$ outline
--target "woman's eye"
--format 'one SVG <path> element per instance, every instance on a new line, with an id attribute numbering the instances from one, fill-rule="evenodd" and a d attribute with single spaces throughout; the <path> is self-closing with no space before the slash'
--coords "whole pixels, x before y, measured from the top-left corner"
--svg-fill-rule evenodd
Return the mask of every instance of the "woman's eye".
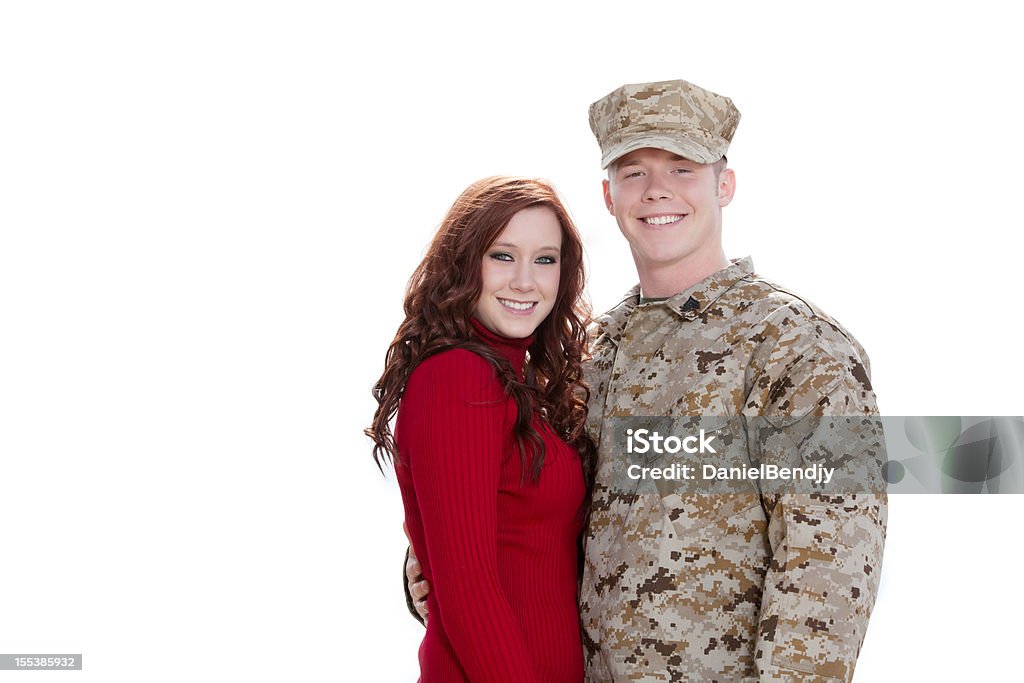
<path id="1" fill-rule="evenodd" d="M 503 252 L 497 252 L 490 254 L 490 258 L 500 261 L 507 261 L 509 262 L 514 260 L 510 254 Z"/>
<path id="2" fill-rule="evenodd" d="M 558 260 L 554 257 L 550 256 L 542 256 L 537 259 L 535 263 L 546 264 L 556 264 Z"/>

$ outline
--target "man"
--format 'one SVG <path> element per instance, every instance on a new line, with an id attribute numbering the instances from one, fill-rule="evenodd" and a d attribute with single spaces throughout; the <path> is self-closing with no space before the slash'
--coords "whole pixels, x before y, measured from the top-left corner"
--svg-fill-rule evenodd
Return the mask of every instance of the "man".
<path id="1" fill-rule="evenodd" d="M 864 350 L 840 325 L 809 302 L 755 274 L 750 258 L 729 262 L 721 246 L 722 210 L 733 198 L 736 177 L 724 158 L 741 116 L 730 100 L 682 80 L 623 86 L 590 106 L 590 124 L 602 151 L 604 201 L 629 244 L 641 283 L 614 308 L 596 320 L 592 338 L 590 431 L 599 444 L 599 460 L 585 550 L 580 602 L 589 681 L 850 681 L 878 587 L 886 522 L 885 493 L 866 484 L 871 475 L 841 489 L 775 488 L 757 483 L 713 495 L 629 480 L 623 473 L 628 462 L 621 442 L 627 427 L 649 417 L 717 416 L 742 421 L 736 442 L 748 465 L 810 463 L 825 458 L 869 471 L 878 460 L 882 438 L 877 422 L 863 418 L 878 413 Z"/>

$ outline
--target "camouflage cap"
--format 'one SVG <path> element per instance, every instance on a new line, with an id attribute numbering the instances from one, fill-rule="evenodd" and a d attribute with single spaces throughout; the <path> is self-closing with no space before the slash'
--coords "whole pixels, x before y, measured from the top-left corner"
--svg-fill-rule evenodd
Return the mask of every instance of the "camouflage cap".
<path id="1" fill-rule="evenodd" d="M 673 80 L 649 83 L 624 85 L 591 105 L 589 111 L 590 125 L 602 150 L 602 168 L 606 168 L 618 158 L 634 150 L 649 147 L 667 150 L 698 163 L 708 164 L 719 160 L 727 152 L 741 115 L 731 100 L 683 80 Z"/>

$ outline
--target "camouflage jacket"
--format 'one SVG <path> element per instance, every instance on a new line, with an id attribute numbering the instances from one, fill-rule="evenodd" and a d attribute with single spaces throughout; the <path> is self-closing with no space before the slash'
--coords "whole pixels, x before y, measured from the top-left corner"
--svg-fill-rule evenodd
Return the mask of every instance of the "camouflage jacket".
<path id="1" fill-rule="evenodd" d="M 811 415 L 863 416 L 878 414 L 865 351 L 841 326 L 807 301 L 755 274 L 751 260 L 743 258 L 685 291 L 662 302 L 639 303 L 639 287 L 595 323 L 588 380 L 591 390 L 589 429 L 601 446 L 585 555 L 580 602 L 589 681 L 745 681 L 850 681 L 877 591 L 885 536 L 887 508 L 884 490 L 828 496 L 798 492 L 768 496 L 755 487 L 737 495 L 671 495 L 655 487 L 624 489 L 621 475 L 623 455 L 611 430 L 632 416 L 764 416 L 783 431 Z M 804 434 L 785 439 L 782 457 L 808 463 L 815 440 Z M 847 456 L 859 458 L 855 445 Z"/>

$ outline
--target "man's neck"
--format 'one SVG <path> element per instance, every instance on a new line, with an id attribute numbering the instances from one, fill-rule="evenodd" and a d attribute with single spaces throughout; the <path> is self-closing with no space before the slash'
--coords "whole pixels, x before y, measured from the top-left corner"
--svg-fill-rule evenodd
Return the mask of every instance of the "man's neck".
<path id="1" fill-rule="evenodd" d="M 670 297 L 686 290 L 731 264 L 722 250 L 718 252 L 706 255 L 696 254 L 691 258 L 678 262 L 664 265 L 656 264 L 643 264 L 636 262 L 637 270 L 643 295 L 650 298 Z"/>

